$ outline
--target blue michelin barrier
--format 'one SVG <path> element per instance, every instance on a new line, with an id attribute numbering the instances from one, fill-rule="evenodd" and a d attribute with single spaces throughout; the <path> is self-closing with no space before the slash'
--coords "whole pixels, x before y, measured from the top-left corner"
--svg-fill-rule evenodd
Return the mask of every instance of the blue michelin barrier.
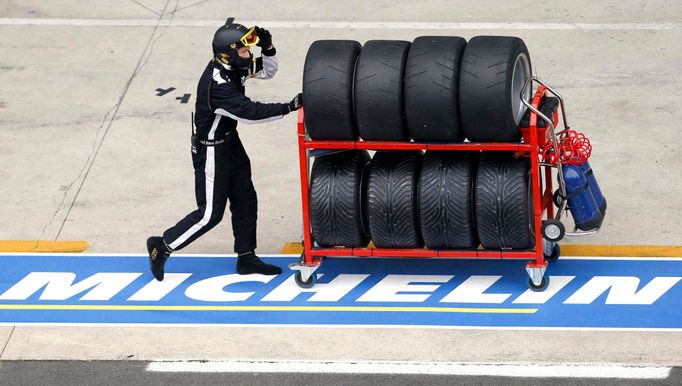
<path id="1" fill-rule="evenodd" d="M 146 256 L 74 255 L 0 255 L 4 267 L 0 272 L 0 324 L 55 323 L 215 325 L 379 325 L 506 328 L 529 328 L 682 329 L 682 259 L 595 259 L 563 258 L 549 266 L 550 286 L 545 292 L 528 291 L 524 269 L 525 261 L 501 260 L 384 259 L 333 258 L 325 260 L 317 286 L 309 289 L 298 288 L 290 271 L 278 276 L 238 275 L 234 272 L 235 257 L 174 256 L 168 261 L 166 280 L 156 282 L 148 271 Z M 284 266 L 298 259 L 294 255 L 264 258 L 268 262 Z"/>

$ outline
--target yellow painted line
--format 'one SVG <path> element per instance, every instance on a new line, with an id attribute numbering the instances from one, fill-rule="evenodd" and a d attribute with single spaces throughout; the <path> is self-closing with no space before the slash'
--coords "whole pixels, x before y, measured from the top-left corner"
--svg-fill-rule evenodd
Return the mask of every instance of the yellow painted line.
<path id="1" fill-rule="evenodd" d="M 301 243 L 299 241 L 298 243 L 294 242 L 285 242 L 284 246 L 280 249 L 280 253 L 283 254 L 301 254 L 303 251 L 303 247 Z"/>
<path id="2" fill-rule="evenodd" d="M 531 314 L 536 313 L 538 309 L 504 308 L 456 308 L 434 307 L 362 307 L 340 306 L 164 306 L 142 305 L 64 305 L 8 304 L 0 304 L 0 310 L 70 310 L 87 311 L 91 310 L 102 311 L 272 311 L 333 312 L 422 312 L 445 313 L 482 313 L 505 314 Z"/>
<path id="3" fill-rule="evenodd" d="M 303 246 L 301 242 L 285 242 L 284 246 L 280 249 L 280 253 L 283 254 L 299 254 L 303 253 Z M 375 245 L 370 241 L 369 245 L 366 247 L 371 248 L 375 248 Z"/>
<path id="4" fill-rule="evenodd" d="M 588 256 L 611 257 L 682 257 L 682 246 L 656 246 L 634 245 L 575 245 L 567 244 L 561 246 L 561 255 L 566 256 Z"/>
<path id="5" fill-rule="evenodd" d="M 584 256 L 607 257 L 682 257 L 682 246 L 658 246 L 636 245 L 587 245 L 561 244 L 561 256 Z M 281 248 L 280 253 L 285 254 L 300 254 L 304 251 L 300 242 L 288 242 Z"/>
<path id="6" fill-rule="evenodd" d="M 17 252 L 53 253 L 78 253 L 83 252 L 89 248 L 89 243 L 86 241 L 55 241 L 33 240 L 0 240 L 0 252 Z"/>

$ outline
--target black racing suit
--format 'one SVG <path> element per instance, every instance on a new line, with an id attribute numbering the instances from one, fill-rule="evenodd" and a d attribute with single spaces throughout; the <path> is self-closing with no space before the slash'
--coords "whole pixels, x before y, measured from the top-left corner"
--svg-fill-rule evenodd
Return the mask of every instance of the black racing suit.
<path id="1" fill-rule="evenodd" d="M 222 218 L 229 198 L 234 239 L 234 251 L 239 254 L 254 251 L 256 246 L 257 197 L 252 181 L 250 161 L 240 140 L 236 129 L 238 121 L 247 124 L 271 121 L 280 118 L 289 113 L 288 103 L 255 103 L 245 96 L 244 82 L 249 78 L 270 79 L 278 69 L 274 48 L 254 61 L 250 70 L 234 70 L 226 67 L 214 60 L 208 64 L 202 75 L 197 88 L 196 110 L 194 122 L 196 127 L 196 139 L 193 143 L 192 156 L 195 173 L 195 192 L 198 208 L 162 234 L 164 241 L 171 251 L 183 248 L 218 224 Z"/>

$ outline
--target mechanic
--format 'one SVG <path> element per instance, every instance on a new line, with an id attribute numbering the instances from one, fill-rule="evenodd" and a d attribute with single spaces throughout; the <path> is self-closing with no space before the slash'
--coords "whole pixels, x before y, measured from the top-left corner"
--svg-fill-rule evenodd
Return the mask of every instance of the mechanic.
<path id="1" fill-rule="evenodd" d="M 193 120 L 192 153 L 195 178 L 195 194 L 198 208 L 160 235 L 147 238 L 147 247 L 151 270 L 155 278 L 160 281 L 164 279 L 164 265 L 171 253 L 185 247 L 219 223 L 229 200 L 234 240 L 234 251 L 239 255 L 236 267 L 238 274 L 257 274 L 274 275 L 281 273 L 281 268 L 262 262 L 255 253 L 256 245 L 257 197 L 252 181 L 250 161 L 237 133 L 237 122 L 249 124 L 273 121 L 299 108 L 303 104 L 300 92 L 290 103 L 262 103 L 251 101 L 245 94 L 244 82 L 250 78 L 271 79 L 279 67 L 270 32 L 257 26 L 250 29 L 230 19 L 216 31 L 213 40 L 213 57 L 202 74 L 197 87 L 196 113 Z M 260 47 L 262 56 L 255 59 L 250 50 L 254 45 Z"/>

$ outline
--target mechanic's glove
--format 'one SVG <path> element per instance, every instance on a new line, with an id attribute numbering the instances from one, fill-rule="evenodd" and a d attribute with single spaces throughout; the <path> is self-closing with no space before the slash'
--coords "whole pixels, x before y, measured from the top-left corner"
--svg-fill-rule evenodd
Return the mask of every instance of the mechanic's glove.
<path id="1" fill-rule="evenodd" d="M 271 33 L 266 29 L 255 26 L 255 31 L 259 39 L 257 46 L 261 47 L 264 51 L 268 51 L 273 48 L 272 37 Z"/>
<path id="2" fill-rule="evenodd" d="M 303 104 L 303 94 L 299 93 L 292 101 L 288 103 L 289 112 L 295 111 L 299 109 Z"/>

